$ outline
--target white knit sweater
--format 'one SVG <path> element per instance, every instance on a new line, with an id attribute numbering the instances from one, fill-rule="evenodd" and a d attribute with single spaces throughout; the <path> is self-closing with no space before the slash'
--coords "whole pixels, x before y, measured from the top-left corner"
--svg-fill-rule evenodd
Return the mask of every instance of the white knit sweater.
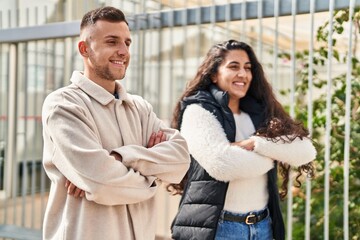
<path id="1" fill-rule="evenodd" d="M 259 210 L 265 207 L 268 199 L 267 188 L 267 178 L 266 173 L 273 168 L 273 159 L 289 163 L 290 165 L 299 166 L 307 163 L 313 160 L 316 155 L 316 151 L 312 143 L 309 139 L 297 139 L 291 143 L 273 142 L 257 136 L 251 136 L 255 141 L 255 147 L 253 151 L 248 151 L 236 146 L 231 146 L 222 127 L 213 114 L 196 104 L 187 107 L 184 113 L 181 129 L 181 133 L 188 143 L 189 151 L 204 169 L 214 178 L 220 181 L 229 182 L 224 209 L 234 212 L 240 213 Z M 250 136 L 255 130 L 249 117 L 243 114 L 240 121 L 245 125 L 240 127 L 240 131 L 245 131 L 242 137 L 239 136 L 239 131 L 237 131 L 237 141 Z"/>

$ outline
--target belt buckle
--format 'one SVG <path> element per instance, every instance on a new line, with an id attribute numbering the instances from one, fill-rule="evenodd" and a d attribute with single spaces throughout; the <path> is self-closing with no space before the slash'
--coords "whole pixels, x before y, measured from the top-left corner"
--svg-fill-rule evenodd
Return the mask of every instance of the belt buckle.
<path id="1" fill-rule="evenodd" d="M 256 216 L 254 214 L 250 214 L 246 217 L 245 222 L 247 225 L 251 225 L 255 223 L 256 223 Z"/>

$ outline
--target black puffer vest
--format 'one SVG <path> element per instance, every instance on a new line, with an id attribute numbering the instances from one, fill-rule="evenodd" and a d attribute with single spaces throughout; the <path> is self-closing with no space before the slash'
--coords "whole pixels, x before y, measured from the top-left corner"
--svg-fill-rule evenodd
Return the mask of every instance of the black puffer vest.
<path id="1" fill-rule="evenodd" d="M 172 238 L 176 240 L 210 240 L 215 238 L 216 229 L 219 217 L 224 204 L 228 183 L 215 180 L 200 166 L 196 160 L 191 157 L 191 165 L 187 174 L 188 179 L 180 203 L 179 210 L 171 226 L 172 234 Z M 230 142 L 234 142 L 236 130 L 233 114 L 228 106 L 228 96 L 226 92 L 221 91 L 213 84 L 208 91 L 198 91 L 195 95 L 185 98 L 182 102 L 181 111 L 181 115 L 179 119 L 179 127 L 181 124 L 182 114 L 187 106 L 191 104 L 198 104 L 210 112 L 213 113 L 224 129 L 227 137 Z M 273 231 L 274 239 L 279 240 L 285 239 L 285 233 L 283 220 L 279 204 L 279 198 L 277 185 L 277 176 L 276 167 L 268 172 L 268 182 L 269 200 L 268 205 L 273 223 Z M 264 122 L 264 106 L 250 97 L 246 97 L 241 100 L 241 109 L 249 114 L 256 129 L 258 129 L 261 123 Z"/>

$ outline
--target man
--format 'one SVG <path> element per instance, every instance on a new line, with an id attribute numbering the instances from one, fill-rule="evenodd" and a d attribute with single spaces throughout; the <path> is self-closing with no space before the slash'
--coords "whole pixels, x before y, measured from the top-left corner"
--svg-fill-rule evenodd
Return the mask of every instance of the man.
<path id="1" fill-rule="evenodd" d="M 180 182 L 189 167 L 189 155 L 186 143 L 177 130 L 168 128 L 156 116 L 148 102 L 138 96 L 127 94 L 123 86 L 116 80 L 124 78 L 130 59 L 129 49 L 131 42 L 130 32 L 124 14 L 118 9 L 111 7 L 105 7 L 91 11 L 84 15 L 81 23 L 78 49 L 84 60 L 84 72 L 74 71 L 71 80 L 72 84 L 51 93 L 45 100 L 43 107 L 43 129 L 44 147 L 43 164 L 46 172 L 52 182 L 44 220 L 43 239 L 101 239 L 112 240 L 127 239 L 146 240 L 155 238 L 156 212 L 154 198 L 157 187 L 156 179 L 174 183 Z"/>

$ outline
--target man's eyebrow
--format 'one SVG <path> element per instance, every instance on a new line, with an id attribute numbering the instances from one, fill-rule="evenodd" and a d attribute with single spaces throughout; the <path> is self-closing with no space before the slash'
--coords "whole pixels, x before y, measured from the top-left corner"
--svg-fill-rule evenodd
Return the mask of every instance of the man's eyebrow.
<path id="1" fill-rule="evenodd" d="M 109 35 L 105 36 L 105 39 L 120 39 L 120 37 L 116 35 Z M 126 38 L 125 41 L 127 41 L 131 43 L 132 42 L 131 38 Z"/>
<path id="2" fill-rule="evenodd" d="M 114 39 L 118 39 L 119 37 L 115 35 L 109 35 L 105 36 L 106 39 L 110 39 L 108 38 Z"/>

